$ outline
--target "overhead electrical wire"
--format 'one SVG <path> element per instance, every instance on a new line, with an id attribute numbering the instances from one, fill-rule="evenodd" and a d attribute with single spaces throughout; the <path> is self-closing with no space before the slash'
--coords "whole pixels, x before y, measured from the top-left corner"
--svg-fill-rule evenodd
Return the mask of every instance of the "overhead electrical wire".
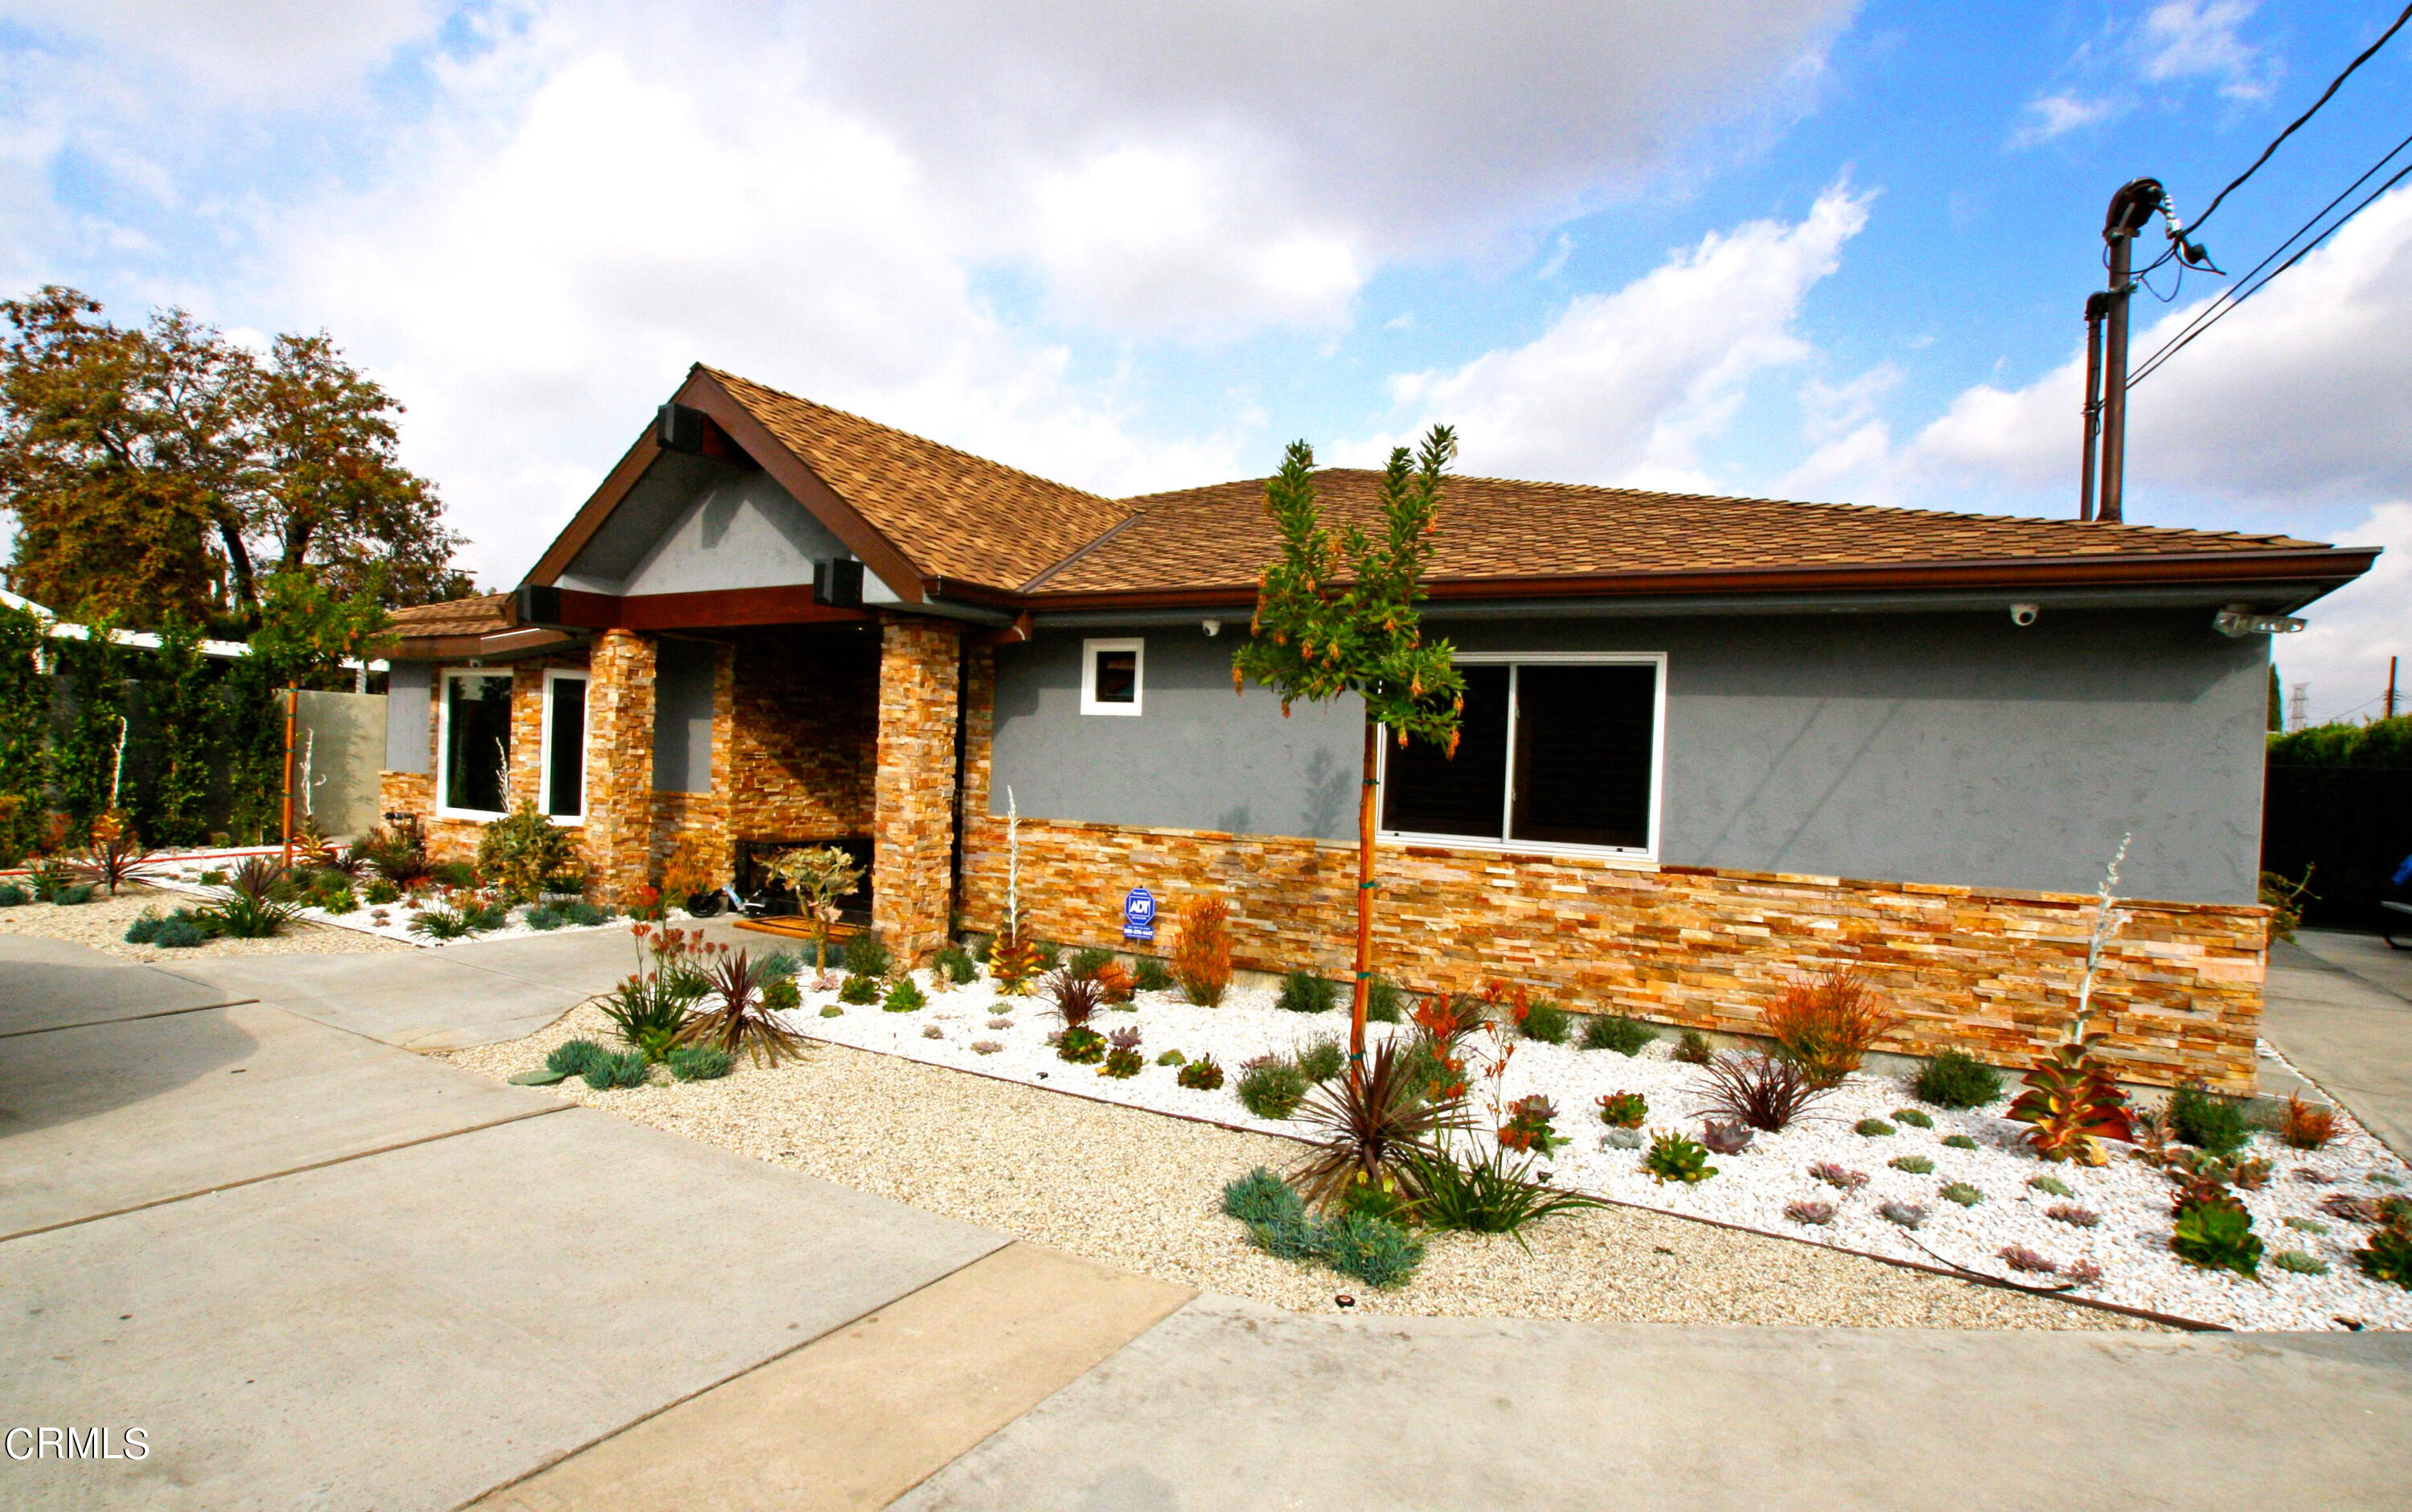
<path id="1" fill-rule="evenodd" d="M 2187 228 L 2191 230 L 2199 229 L 2219 207 L 2228 194 L 2249 180 L 2288 137 L 2309 121 L 2335 94 L 2347 78 L 2379 51 L 2408 22 L 2412 22 L 2412 5 L 2407 5 L 2405 10 L 2382 35 L 2345 67 L 2309 109 L 2280 132 L 2251 165 L 2219 192 Z"/>
<path id="2" fill-rule="evenodd" d="M 2309 108 L 2275 136 L 2253 163 L 2213 197 L 2203 212 L 2181 229 L 2190 232 L 2199 230 L 2231 192 L 2244 183 L 2266 163 L 2287 138 L 2313 118 L 2353 73 L 2385 46 L 2412 18 L 2412 5 L 2408 5 L 2396 20 L 2366 49 L 2347 64 Z M 2135 276 L 2139 280 L 2179 254 L 2180 244 L 2173 227 L 2170 246 Z"/>
<path id="3" fill-rule="evenodd" d="M 2262 272 L 2346 199 L 2412 144 L 2412 137 L 2405 138 L 2226 291 L 2193 317 L 2185 326 L 2136 366 L 2125 386 L 2131 389 L 2227 315 L 2322 244 L 2327 239 L 2412 172 L 2412 163 L 2408 163 L 2264 276 Z"/>

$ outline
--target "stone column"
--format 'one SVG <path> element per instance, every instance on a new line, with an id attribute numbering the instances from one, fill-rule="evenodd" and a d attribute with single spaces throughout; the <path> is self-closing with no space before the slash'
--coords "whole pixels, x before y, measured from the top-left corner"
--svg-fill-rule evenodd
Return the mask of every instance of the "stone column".
<path id="1" fill-rule="evenodd" d="M 655 648 L 653 639 L 625 629 L 602 631 L 593 645 L 587 697 L 588 741 L 583 845 L 596 888 L 602 902 L 625 906 L 649 880 L 653 820 Z"/>
<path id="2" fill-rule="evenodd" d="M 880 661 L 874 825 L 874 921 L 904 964 L 912 964 L 946 942 L 950 920 L 952 848 L 955 831 L 955 771 L 960 633 L 951 624 L 898 617 L 884 623 Z"/>

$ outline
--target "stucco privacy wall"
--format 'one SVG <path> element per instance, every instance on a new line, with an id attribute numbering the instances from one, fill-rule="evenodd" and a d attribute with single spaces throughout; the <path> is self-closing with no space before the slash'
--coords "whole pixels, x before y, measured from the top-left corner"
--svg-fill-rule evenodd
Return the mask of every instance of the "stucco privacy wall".
<path id="1" fill-rule="evenodd" d="M 1668 864 L 2045 891 L 2091 891 L 2124 832 L 2134 832 L 2123 887 L 2140 896 L 2247 904 L 2257 897 L 2267 642 L 2218 636 L 2207 609 L 2177 611 L 2052 611 L 2022 630 L 2002 613 L 1434 622 L 1461 650 L 1667 652 L 1669 679 L 1661 857 Z M 1352 834 L 1360 730 L 1356 703 L 1297 707 L 1287 721 L 1266 690 L 1230 691 L 1231 632 L 1209 639 L 1194 625 L 1086 633 L 1146 638 L 1142 717 L 1083 717 L 1079 712 L 1080 632 L 1057 631 L 999 651 L 994 746 L 997 784 L 1012 783 L 1024 815 L 1108 824 L 1340 840 Z"/>
<path id="2" fill-rule="evenodd" d="M 1589 860 L 1385 845 L 1375 947 L 1378 968 L 1417 991 L 1470 991 L 1494 976 L 1522 981 L 1576 1007 L 1727 1033 L 1758 1033 L 1773 994 L 1806 970 L 1844 962 L 1863 966 L 1907 1020 L 1886 1046 L 1919 1054 L 1953 1044 L 1995 1064 L 2020 1064 L 2062 1035 L 2082 962 L 2092 899 L 2081 896 L 1682 867 L 1640 872 Z M 1134 884 L 1155 890 L 1169 917 L 1184 898 L 1207 889 L 1232 903 L 1235 955 L 1243 966 L 1345 974 L 1353 935 L 1353 846 L 1176 828 L 1023 820 L 1021 893 L 1037 933 L 1074 944 L 1118 944 L 1120 898 Z M 2266 940 L 2266 911 L 2258 906 L 2141 903 L 2114 947 L 2099 1000 L 2122 1076 L 2164 1085 L 2193 1075 L 2232 1091 L 2251 1089 Z M 973 927 L 993 929 L 1003 913 L 1006 853 L 1002 789 L 991 745 L 992 658 L 976 652 L 968 662 L 965 717 L 963 910 Z"/>

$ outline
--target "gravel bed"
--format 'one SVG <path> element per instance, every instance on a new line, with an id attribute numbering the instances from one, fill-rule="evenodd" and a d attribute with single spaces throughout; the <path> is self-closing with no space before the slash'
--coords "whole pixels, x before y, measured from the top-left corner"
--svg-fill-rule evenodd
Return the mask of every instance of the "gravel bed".
<path id="1" fill-rule="evenodd" d="M 2263 1132 L 2248 1152 L 2272 1161 L 2278 1175 L 2258 1192 L 2241 1193 L 2270 1255 L 2293 1248 L 2327 1263 L 2327 1275 L 2293 1274 L 2264 1260 L 2259 1281 L 2190 1266 L 2169 1250 L 2170 1183 L 2144 1164 L 2121 1157 L 2098 1170 L 2045 1164 L 2027 1151 L 2000 1109 L 1956 1111 L 1918 1104 L 1905 1085 L 1886 1076 L 1854 1075 L 1787 1130 L 1759 1136 L 1743 1154 L 1711 1157 L 1719 1175 L 1693 1186 L 1659 1183 L 1643 1171 L 1641 1149 L 1605 1148 L 1596 1098 L 1610 1092 L 1640 1092 L 1650 1104 L 1645 1130 L 1673 1128 L 1698 1136 L 1704 1074 L 1672 1058 L 1673 1041 L 1664 1035 L 1635 1056 L 1521 1040 L 1499 1089 L 1503 1102 L 1538 1092 L 1556 1103 L 1558 1134 L 1572 1140 L 1547 1163 L 1556 1183 L 1665 1212 L 1713 1219 L 1847 1250 L 1925 1264 L 1943 1262 L 2009 1280 L 2021 1279 L 1998 1256 L 2007 1246 L 2026 1247 L 2066 1270 L 2087 1260 L 2103 1271 L 2085 1297 L 2240 1329 L 2412 1329 L 2412 1292 L 2362 1276 L 2351 1259 L 2366 1230 L 2318 1211 L 2325 1196 L 2412 1195 L 2412 1169 L 2340 1108 L 2335 1138 L 2321 1152 L 2297 1152 Z M 1169 993 L 1141 993 L 1136 1010 L 1101 1014 L 1103 1027 L 1140 1026 L 1146 1070 L 1125 1081 L 1059 1061 L 1044 1040 L 1054 1024 L 1040 1001 L 996 998 L 986 981 L 932 996 L 928 1009 L 891 1015 L 872 1005 L 820 1018 L 835 993 L 810 990 L 791 1020 L 800 1031 L 867 1050 L 1021 1080 L 1093 1098 L 1275 1132 L 1284 1125 L 1253 1117 L 1233 1090 L 1244 1060 L 1347 1032 L 1344 1014 L 1297 1015 L 1275 1008 L 1272 991 L 1234 989 L 1218 1008 L 1196 1008 Z M 1228 1072 L 1221 1091 L 1184 1090 L 1155 1058 L 1166 1049 L 1213 1055 Z M 1882 1202 L 1917 1203 L 1928 1215 L 1914 1236 L 1879 1214 Z M 1849 1192 L 1818 1182 L 1809 1167 L 1828 1161 L 1868 1179 Z M 1833 1204 L 1831 1223 L 1814 1226 L 1787 1216 L 1787 1206 L 1802 1200 Z M 2078 1227 L 2047 1215 L 2065 1202 L 2099 1214 L 2096 1227 Z M 1984 1198 L 1966 1208 L 1940 1196 L 1949 1182 L 1975 1185 Z M 1896 1132 L 1873 1138 L 1853 1132 L 1863 1118 L 1886 1119 Z M 1888 1166 L 1899 1155 L 1930 1159 L 1934 1171 L 1916 1175 Z M 2055 1177 L 2073 1190 L 2067 1198 L 2028 1187 L 2033 1177 Z M 1908 1106 L 1932 1118 L 1924 1130 L 1890 1118 Z M 1975 1140 L 1973 1151 L 1942 1144 L 1952 1135 Z M 2289 1217 L 2320 1225 L 2324 1233 L 2285 1226 Z M 1404 1026 L 1373 1025 L 1375 1035 L 1409 1033 Z"/>
<path id="2" fill-rule="evenodd" d="M 573 1080 L 544 1090 L 566 1100 L 1127 1270 L 1302 1312 L 1332 1312 L 1345 1293 L 1365 1313 L 1750 1325 L 2152 1329 L 2142 1321 L 1882 1264 L 1856 1255 L 1621 1208 L 1551 1219 L 1527 1231 L 1529 1250 L 1506 1238 L 1434 1234 L 1423 1268 L 1407 1286 L 1379 1293 L 1328 1271 L 1264 1255 L 1218 1208 L 1222 1185 L 1257 1165 L 1283 1169 L 1300 1154 L 1295 1141 L 1160 1116 L 1140 1108 L 1052 1094 L 1051 1085 L 1010 1082 L 824 1042 L 802 1061 L 771 1071 L 743 1064 L 717 1082 L 673 1083 L 658 1066 L 645 1087 L 596 1093 Z M 539 1066 L 552 1047 L 577 1035 L 610 1043 L 609 1025 L 591 1005 L 526 1039 L 453 1052 L 451 1062 L 499 1079 Z M 811 1033 L 882 1019 L 909 1021 L 917 1042 L 920 1023 L 964 1028 L 961 1003 L 931 1013 L 889 1016 L 850 1008 L 846 1020 L 811 1020 Z M 1153 1067 L 1138 1081 L 1170 1080 L 1170 1070 Z M 1162 1016 L 1153 1005 L 1139 1016 L 1155 1030 Z"/>
<path id="3" fill-rule="evenodd" d="M 0 933 L 41 936 L 66 940 L 137 962 L 164 962 L 231 956 L 349 953 L 408 950 L 409 944 L 304 920 L 295 922 L 278 935 L 253 939 L 217 938 L 191 947 L 167 948 L 129 944 L 123 938 L 128 926 L 147 907 L 169 913 L 185 901 L 174 891 L 136 884 L 124 887 L 113 900 L 101 891 L 90 903 L 69 906 L 34 903 L 0 910 Z"/>
<path id="4" fill-rule="evenodd" d="M 424 903 L 432 906 L 435 900 L 405 900 L 386 905 L 363 903 L 356 910 L 337 916 L 315 905 L 301 908 L 298 917 L 319 929 L 347 932 L 407 948 L 434 948 L 475 941 L 525 937 L 544 932 L 566 933 L 627 928 L 628 920 L 620 917 L 591 927 L 565 924 L 546 932 L 525 923 L 526 906 L 513 906 L 504 926 L 442 941 L 410 931 Z M 155 870 L 153 880 L 159 888 L 202 899 L 213 898 L 220 889 L 200 881 L 203 872 L 240 863 L 216 857 L 175 860 Z M 670 910 L 672 920 L 686 919 L 684 910 Z M 278 854 L 274 848 L 249 854 Z"/>

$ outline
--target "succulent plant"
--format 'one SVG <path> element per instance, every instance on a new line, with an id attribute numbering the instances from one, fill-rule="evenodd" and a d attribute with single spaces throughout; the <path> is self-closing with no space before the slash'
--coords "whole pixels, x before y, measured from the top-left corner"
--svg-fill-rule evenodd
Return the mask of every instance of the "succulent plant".
<path id="1" fill-rule="evenodd" d="M 2069 1203 L 2058 1203 L 2048 1209 L 2046 1214 L 2048 1218 L 2081 1227 L 2091 1228 L 2099 1225 L 2100 1215 L 2094 1211 Z"/>
<path id="2" fill-rule="evenodd" d="M 1661 1184 L 1672 1181 L 1690 1185 L 1713 1177 L 1718 1171 L 1706 1162 L 1710 1151 L 1703 1145 L 1670 1130 L 1656 1134 L 1643 1161 L 1643 1167 Z"/>
<path id="3" fill-rule="evenodd" d="M 1945 1147 L 1969 1151 L 1974 1151 L 1979 1148 L 1977 1140 L 1967 1135 L 1952 1135 L 1945 1138 L 1940 1141 Z"/>
<path id="4" fill-rule="evenodd" d="M 1000 1041 L 983 1039 L 972 1042 L 971 1048 L 977 1054 L 989 1055 L 1000 1052 L 1006 1048 Z"/>
<path id="5" fill-rule="evenodd" d="M 2297 1250 L 2281 1250 L 2269 1255 L 2270 1263 L 2281 1270 L 2293 1273 L 2316 1276 L 2328 1274 L 2331 1269 L 2327 1262 L 2304 1252 Z"/>
<path id="6" fill-rule="evenodd" d="M 1866 1173 L 1849 1169 L 1836 1163 L 1829 1161 L 1814 1163 L 1808 1168 L 1808 1173 L 1820 1182 L 1846 1193 L 1865 1185 L 1869 1179 Z"/>
<path id="7" fill-rule="evenodd" d="M 1980 1189 L 1972 1184 L 1954 1181 L 1943 1186 L 1939 1194 L 1943 1198 L 1963 1207 L 1973 1207 L 1984 1201 L 1984 1195 Z"/>
<path id="8" fill-rule="evenodd" d="M 2013 1244 L 2005 1246 L 1996 1252 L 1999 1258 L 2011 1270 L 2026 1273 L 2048 1274 L 2056 1273 L 2060 1269 L 2057 1263 L 2031 1249 L 2019 1245 Z"/>
<path id="9" fill-rule="evenodd" d="M 2128 1140 L 2135 1132 L 2125 1095 L 2096 1051 L 2106 1035 L 2099 1031 L 2062 1042 L 2036 1062 L 2023 1079 L 2026 1089 L 2008 1107 L 2007 1117 L 2028 1125 L 2024 1140 L 2041 1158 L 2098 1167 L 2109 1163 L 2105 1140 Z"/>
<path id="10" fill-rule="evenodd" d="M 1837 1211 L 1834 1203 L 1826 1200 L 1807 1199 L 1797 1199 L 1787 1203 L 1785 1211 L 1787 1217 L 1795 1222 L 1811 1226 L 1825 1226 L 1831 1224 Z"/>
<path id="11" fill-rule="evenodd" d="M 1890 1168 L 1912 1174 L 1931 1174 L 1934 1168 L 1933 1161 L 1927 1157 L 1916 1155 L 1895 1156 L 1887 1163 Z"/>
<path id="12" fill-rule="evenodd" d="M 1892 1121 L 1899 1124 L 1930 1130 L 1934 1125 L 1931 1116 L 1914 1107 L 1894 1110 L 1891 1116 Z"/>
<path id="13" fill-rule="evenodd" d="M 1886 1201 L 1879 1206 L 1878 1211 L 1886 1220 L 1905 1228 L 1914 1229 L 1919 1226 L 1927 1217 L 1927 1210 L 1923 1205 L 1895 1201 Z"/>
<path id="14" fill-rule="evenodd" d="M 1225 1078 L 1223 1070 L 1211 1055 L 1204 1055 L 1181 1066 L 1176 1076 L 1176 1082 L 1182 1087 L 1193 1090 L 1209 1091 L 1218 1090 L 1223 1084 Z"/>
<path id="15" fill-rule="evenodd" d="M 1740 1121 L 1713 1119 L 1703 1120 L 1700 1142 L 1713 1152 L 1728 1155 L 1739 1154 L 1747 1150 L 1755 1136 L 1755 1130 Z"/>
<path id="16" fill-rule="evenodd" d="M 1854 1133 L 1864 1138 L 1875 1138 L 1890 1137 L 1897 1132 L 1892 1124 L 1880 1119 L 1871 1117 L 1860 1120 L 1854 1126 Z"/>
<path id="17" fill-rule="evenodd" d="M 1616 1092 L 1601 1095 L 1596 1101 L 1600 1108 L 1603 1123 L 1614 1128 L 1639 1128 L 1647 1117 L 1647 1102 L 1641 1094 Z"/>
<path id="18" fill-rule="evenodd" d="M 2054 1176 L 2044 1174 L 2030 1178 L 2026 1184 L 2031 1188 L 2053 1196 L 2066 1198 L 2075 1196 L 2074 1190 L 2066 1183 Z"/>

